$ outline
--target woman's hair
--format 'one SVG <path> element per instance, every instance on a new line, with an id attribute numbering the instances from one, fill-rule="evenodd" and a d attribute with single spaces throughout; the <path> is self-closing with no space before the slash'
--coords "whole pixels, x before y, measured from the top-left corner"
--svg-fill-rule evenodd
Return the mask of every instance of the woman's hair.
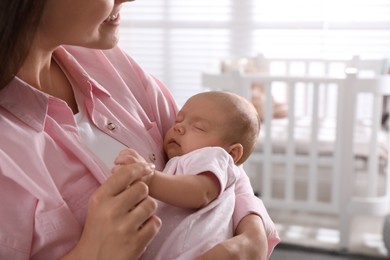
<path id="1" fill-rule="evenodd" d="M 19 70 L 27 56 L 42 16 L 46 0 L 0 0 L 0 62 L 1 66 L 0 73 L 0 90 L 3 89 L 16 74 Z"/>

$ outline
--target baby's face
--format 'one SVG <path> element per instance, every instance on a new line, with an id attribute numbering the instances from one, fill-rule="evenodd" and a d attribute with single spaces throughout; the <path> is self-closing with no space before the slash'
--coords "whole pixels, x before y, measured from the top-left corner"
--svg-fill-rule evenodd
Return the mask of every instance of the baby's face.
<path id="1" fill-rule="evenodd" d="M 221 139 L 227 130 L 227 116 L 225 111 L 214 103 L 213 100 L 200 96 L 196 96 L 189 99 L 178 113 L 175 124 L 169 129 L 164 139 L 164 149 L 169 159 L 176 156 L 180 156 L 200 148 L 212 146 L 219 146 L 226 149 L 229 145 Z"/>

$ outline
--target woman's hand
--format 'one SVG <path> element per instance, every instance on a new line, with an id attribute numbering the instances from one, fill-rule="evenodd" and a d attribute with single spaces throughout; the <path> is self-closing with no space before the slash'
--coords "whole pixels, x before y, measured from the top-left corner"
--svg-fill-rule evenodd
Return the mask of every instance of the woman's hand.
<path id="1" fill-rule="evenodd" d="M 197 260 L 231 259 L 230 260 L 236 259 L 241 260 L 246 259 L 266 260 L 267 258 L 268 245 L 267 238 L 263 223 L 260 217 L 256 215 L 248 215 L 243 218 L 237 227 L 235 236 L 215 246 L 197 258 Z"/>
<path id="2" fill-rule="evenodd" d="M 146 184 L 140 181 L 141 178 L 152 173 L 152 169 L 147 164 L 141 163 L 136 163 L 129 165 L 117 165 L 112 169 L 113 174 L 90 198 L 87 218 L 81 238 L 78 244 L 75 248 L 65 259 L 136 259 L 141 256 L 147 246 L 157 233 L 161 225 L 161 221 L 154 215 L 157 205 L 155 201 L 148 196 L 148 188 Z"/>

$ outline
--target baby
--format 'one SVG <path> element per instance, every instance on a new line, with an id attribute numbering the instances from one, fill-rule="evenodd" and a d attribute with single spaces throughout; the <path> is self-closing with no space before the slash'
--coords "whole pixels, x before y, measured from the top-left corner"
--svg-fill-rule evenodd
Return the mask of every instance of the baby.
<path id="1" fill-rule="evenodd" d="M 233 236 L 233 226 L 232 217 L 235 204 L 235 183 L 241 174 L 245 174 L 240 165 L 247 159 L 255 147 L 259 133 L 260 123 L 258 115 L 253 105 L 245 99 L 229 92 L 213 91 L 201 93 L 191 97 L 184 105 L 177 115 L 176 121 L 166 134 L 164 140 L 164 149 L 169 160 L 166 166 L 162 172 L 156 171 L 149 179 L 145 180 L 149 187 L 150 195 L 158 200 L 159 206 L 157 214 L 162 219 L 162 226 L 160 231 L 147 249 L 142 258 L 146 260 L 167 259 L 194 259 L 215 245 Z M 121 152 L 115 163 L 130 163 L 144 160 L 133 150 L 129 149 Z"/>

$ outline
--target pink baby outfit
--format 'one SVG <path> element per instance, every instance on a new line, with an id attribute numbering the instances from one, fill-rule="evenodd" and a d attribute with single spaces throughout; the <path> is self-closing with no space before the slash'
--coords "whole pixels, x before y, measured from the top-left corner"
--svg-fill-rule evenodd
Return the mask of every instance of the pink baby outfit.
<path id="1" fill-rule="evenodd" d="M 235 205 L 235 195 L 234 193 L 235 183 L 241 173 L 240 168 L 235 166 L 231 156 L 223 149 L 219 147 L 208 147 L 196 150 L 182 156 L 174 157 L 169 160 L 163 172 L 167 174 L 178 175 L 195 175 L 204 172 L 211 172 L 217 177 L 221 190 L 219 196 L 207 206 L 198 210 L 185 209 L 176 207 L 160 202 L 157 214 L 162 219 L 162 226 L 160 232 L 148 247 L 146 253 L 143 255 L 142 260 L 166 260 L 171 259 L 190 260 L 195 258 L 218 243 L 223 241 L 233 236 L 233 223 L 232 218 Z"/>

